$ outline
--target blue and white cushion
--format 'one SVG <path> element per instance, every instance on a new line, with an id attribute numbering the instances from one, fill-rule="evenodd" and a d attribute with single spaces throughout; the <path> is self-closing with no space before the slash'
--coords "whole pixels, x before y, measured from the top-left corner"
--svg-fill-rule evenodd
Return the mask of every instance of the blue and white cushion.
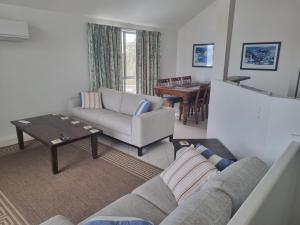
<path id="1" fill-rule="evenodd" d="M 149 221 L 138 218 L 132 217 L 121 217 L 103 216 L 98 216 L 93 218 L 84 224 L 85 225 L 153 225 L 153 223 Z"/>
<path id="2" fill-rule="evenodd" d="M 224 170 L 227 167 L 231 165 L 234 161 L 227 159 L 221 157 L 217 155 L 210 149 L 200 144 L 197 144 L 196 146 L 196 150 L 199 152 L 207 159 L 213 164 L 214 164 L 216 168 L 220 171 Z"/>
<path id="3" fill-rule="evenodd" d="M 144 113 L 149 112 L 151 108 L 151 102 L 147 100 L 143 99 L 138 105 L 134 114 L 135 116 L 140 115 Z"/>

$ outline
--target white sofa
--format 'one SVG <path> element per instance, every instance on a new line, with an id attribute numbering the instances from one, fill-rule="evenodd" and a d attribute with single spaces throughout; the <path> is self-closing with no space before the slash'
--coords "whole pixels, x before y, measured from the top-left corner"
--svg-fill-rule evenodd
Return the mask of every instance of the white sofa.
<path id="1" fill-rule="evenodd" d="M 69 103 L 69 114 L 74 117 L 84 121 L 102 130 L 104 135 L 107 135 L 122 141 L 137 148 L 139 156 L 142 156 L 142 149 L 150 144 L 168 137 L 172 140 L 174 131 L 175 113 L 173 109 L 169 108 L 163 108 L 163 99 L 159 97 L 126 93 L 104 88 L 100 88 L 99 91 L 101 95 L 103 109 L 84 109 L 80 107 L 80 100 L 79 96 L 70 100 Z M 134 117 L 134 113 L 139 103 L 142 99 L 146 99 L 151 102 L 151 111 Z"/>
<path id="2" fill-rule="evenodd" d="M 182 203 L 178 204 L 172 192 L 159 175 L 150 180 L 138 187 L 131 193 L 124 196 L 113 202 L 81 222 L 77 225 L 85 225 L 89 220 L 98 216 L 121 217 L 136 217 L 151 221 L 155 225 L 225 225 L 230 221 L 232 216 L 238 213 L 240 207 L 268 170 L 267 165 L 256 157 L 245 158 L 231 165 L 204 184 Z M 75 225 L 64 216 L 59 215 L 52 217 L 40 225 Z M 246 225 L 246 223 L 234 223 L 241 225 Z M 273 223 L 256 223 L 266 225 Z"/>

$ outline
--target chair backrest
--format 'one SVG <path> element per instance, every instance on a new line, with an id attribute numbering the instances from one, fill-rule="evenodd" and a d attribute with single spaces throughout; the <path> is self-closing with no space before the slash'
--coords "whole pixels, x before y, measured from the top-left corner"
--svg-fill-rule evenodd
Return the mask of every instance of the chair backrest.
<path id="1" fill-rule="evenodd" d="M 162 87 L 167 87 L 171 85 L 170 80 L 171 79 L 167 78 L 165 79 L 159 79 L 157 82 L 157 86 Z"/>
<path id="2" fill-rule="evenodd" d="M 181 79 L 181 77 L 175 77 L 171 78 L 171 85 L 174 86 L 181 85 L 182 84 Z"/>
<path id="3" fill-rule="evenodd" d="M 186 84 L 191 84 L 192 81 L 191 76 L 183 76 L 182 78 L 181 76 L 181 81 L 183 85 Z"/>

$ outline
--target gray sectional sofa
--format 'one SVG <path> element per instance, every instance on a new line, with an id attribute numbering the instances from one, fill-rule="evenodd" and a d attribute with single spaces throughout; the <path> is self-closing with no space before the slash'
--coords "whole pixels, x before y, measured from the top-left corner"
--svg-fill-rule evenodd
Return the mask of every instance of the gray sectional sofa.
<path id="1" fill-rule="evenodd" d="M 257 158 L 245 158 L 233 164 L 204 184 L 184 202 L 178 205 L 170 189 L 165 184 L 162 179 L 158 176 L 148 181 L 136 189 L 131 193 L 124 196 L 112 203 L 90 217 L 81 222 L 79 225 L 83 225 L 90 219 L 96 216 L 123 216 L 143 218 L 151 221 L 156 225 L 224 225 L 228 223 L 232 217 L 268 170 L 267 165 Z M 68 219 L 63 216 L 55 216 L 41 225 L 74 225 Z"/>
<path id="2" fill-rule="evenodd" d="M 171 108 L 163 108 L 163 99 L 159 97 L 153 96 L 133 94 L 121 92 L 115 90 L 104 88 L 100 88 L 99 91 L 101 95 L 103 109 L 84 109 L 80 107 L 80 100 L 79 96 L 70 100 L 68 105 L 70 115 L 91 124 L 95 127 L 102 130 L 104 134 L 120 140 L 133 146 L 138 149 L 138 155 L 141 156 L 143 148 L 152 143 L 168 137 L 172 139 L 173 137 L 175 121 L 175 111 Z M 151 111 L 138 116 L 134 116 L 134 112 L 142 99 L 145 99 L 151 102 Z"/>

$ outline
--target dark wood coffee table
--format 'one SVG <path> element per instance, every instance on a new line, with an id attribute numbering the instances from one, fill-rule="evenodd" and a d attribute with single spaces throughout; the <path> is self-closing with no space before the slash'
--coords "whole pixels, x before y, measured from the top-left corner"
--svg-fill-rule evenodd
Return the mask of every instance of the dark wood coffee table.
<path id="1" fill-rule="evenodd" d="M 79 140 L 87 138 L 91 138 L 92 156 L 94 159 L 97 158 L 97 137 L 102 131 L 97 129 L 91 128 L 87 128 L 88 124 L 81 122 L 73 124 L 73 122 L 78 120 L 70 118 L 62 115 L 55 115 L 50 114 L 46 115 L 14 121 L 10 122 L 15 125 L 18 139 L 19 148 L 24 150 L 24 143 L 23 132 L 31 136 L 45 145 L 50 148 L 51 154 L 51 161 L 53 174 L 58 174 L 58 169 L 57 148 L 61 146 L 69 144 Z"/>

